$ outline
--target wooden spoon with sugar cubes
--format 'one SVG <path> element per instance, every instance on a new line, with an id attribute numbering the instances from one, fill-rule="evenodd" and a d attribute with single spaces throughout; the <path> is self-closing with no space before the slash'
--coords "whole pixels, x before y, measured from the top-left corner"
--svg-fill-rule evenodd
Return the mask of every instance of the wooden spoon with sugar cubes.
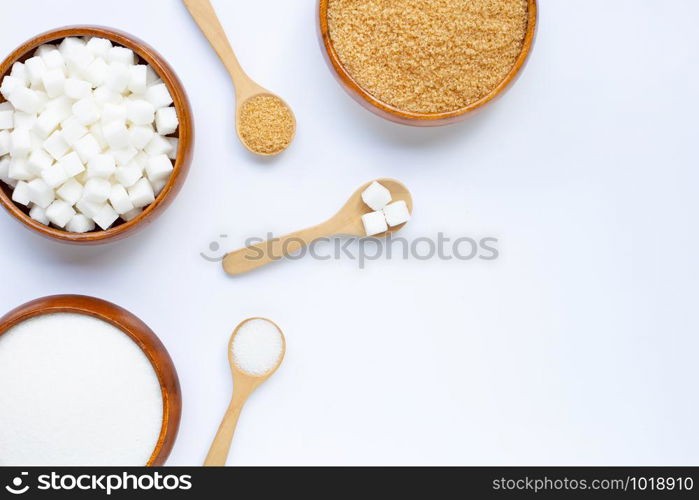
<path id="1" fill-rule="evenodd" d="M 224 64 L 232 79 L 236 94 L 236 127 L 239 138 L 245 147 L 251 152 L 259 155 L 268 156 L 279 154 L 291 144 L 296 132 L 296 121 L 292 111 L 285 101 L 258 84 L 245 73 L 236 56 L 209 0 L 183 0 L 190 13 Z"/>
<path id="2" fill-rule="evenodd" d="M 235 275 L 243 274 L 290 255 L 317 240 L 339 235 L 384 237 L 401 229 L 410 218 L 413 207 L 412 197 L 407 187 L 397 180 L 383 178 L 366 183 L 355 192 L 336 215 L 321 224 L 277 238 L 253 245 L 227 254 L 223 260 L 223 267 L 228 274 Z"/>

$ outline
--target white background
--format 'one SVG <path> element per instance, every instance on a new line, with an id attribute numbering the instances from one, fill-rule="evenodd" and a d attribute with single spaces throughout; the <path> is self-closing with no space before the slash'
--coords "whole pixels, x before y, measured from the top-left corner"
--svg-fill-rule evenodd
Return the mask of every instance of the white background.
<path id="1" fill-rule="evenodd" d="M 38 32 L 68 24 L 93 23 L 120 28 L 146 40 L 169 59 L 189 93 L 198 130 L 191 174 L 175 204 L 149 229 L 122 242 L 90 249 L 64 246 L 32 234 L 7 215 L 0 217 L 0 252 L 3 270 L 2 308 L 7 310 L 33 298 L 54 293 L 84 293 L 114 301 L 143 318 L 163 340 L 178 367 L 184 400 L 181 430 L 168 464 L 201 464 L 232 391 L 226 357 L 227 338 L 237 323 L 248 316 L 268 316 L 283 326 L 289 346 L 280 371 L 251 398 L 240 421 L 228 464 L 699 464 L 697 383 L 699 375 L 696 305 L 699 245 L 696 226 L 698 173 L 697 154 L 699 3 L 689 0 L 541 0 L 538 39 L 522 78 L 501 101 L 464 124 L 436 129 L 413 129 L 389 123 L 365 111 L 343 92 L 326 66 L 317 41 L 315 0 L 213 1 L 242 63 L 252 76 L 287 99 L 296 112 L 299 128 L 294 146 L 278 159 L 260 160 L 247 153 L 235 138 L 233 90 L 223 68 L 180 1 L 25 0 L 2 12 L 0 50 L 3 55 Z M 360 271 L 352 260 L 284 262 L 236 279 L 200 256 L 214 240 L 230 251 L 252 236 L 292 231 L 325 220 L 361 183 L 380 176 L 398 177 L 414 192 L 415 214 L 402 236 L 495 236 L 502 256 L 496 261 L 376 260 Z"/>

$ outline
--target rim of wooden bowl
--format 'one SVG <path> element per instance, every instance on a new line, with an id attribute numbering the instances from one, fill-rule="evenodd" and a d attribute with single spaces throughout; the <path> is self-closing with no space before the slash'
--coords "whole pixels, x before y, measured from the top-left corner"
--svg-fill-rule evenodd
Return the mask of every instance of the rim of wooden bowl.
<path id="1" fill-rule="evenodd" d="M 78 313 L 98 318 L 118 328 L 132 339 L 146 355 L 158 377 L 162 395 L 163 413 L 161 430 L 155 447 L 146 465 L 151 466 L 159 466 L 165 463 L 174 445 L 180 425 L 182 402 L 180 385 L 176 370 L 168 351 L 157 336 L 143 321 L 127 310 L 113 303 L 93 297 L 80 295 L 54 295 L 36 299 L 19 306 L 0 318 L 0 337 L 13 327 L 31 318 L 51 313 Z"/>
<path id="2" fill-rule="evenodd" d="M 325 57 L 333 73 L 350 96 L 368 110 L 381 117 L 400 124 L 422 127 L 440 126 L 455 123 L 462 121 L 472 114 L 502 95 L 514 82 L 520 74 L 531 52 L 537 29 L 538 13 L 537 0 L 528 0 L 528 22 L 522 49 L 512 68 L 501 82 L 487 95 L 465 107 L 455 110 L 437 113 L 422 113 L 403 110 L 382 101 L 371 94 L 356 81 L 345 67 L 335 49 L 330 34 L 328 19 L 328 8 L 329 0 L 319 0 L 318 17 L 319 36 Z"/>
<path id="3" fill-rule="evenodd" d="M 181 82 L 172 68 L 160 54 L 147 43 L 132 35 L 109 27 L 86 25 L 76 25 L 50 30 L 33 37 L 14 50 L 0 65 L 0 79 L 10 72 L 12 65 L 29 57 L 38 46 L 68 37 L 95 36 L 109 39 L 118 44 L 131 49 L 152 67 L 166 85 L 173 99 L 179 122 L 179 141 L 177 154 L 173 171 L 167 184 L 152 203 L 133 219 L 102 231 L 94 231 L 86 233 L 74 233 L 41 224 L 29 217 L 27 212 L 12 201 L 10 188 L 0 181 L 0 204 L 25 226 L 46 237 L 68 243 L 83 244 L 98 244 L 114 241 L 132 234 L 154 220 L 158 216 L 170 205 L 183 185 L 191 164 L 194 135 L 192 112 L 188 97 Z M 0 102 L 5 100 L 0 95 Z"/>

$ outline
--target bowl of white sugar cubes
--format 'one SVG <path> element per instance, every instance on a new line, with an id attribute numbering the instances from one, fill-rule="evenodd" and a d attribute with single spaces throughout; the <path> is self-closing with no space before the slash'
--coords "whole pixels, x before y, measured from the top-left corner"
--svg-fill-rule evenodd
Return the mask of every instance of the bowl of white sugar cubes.
<path id="1" fill-rule="evenodd" d="M 193 137 L 191 110 L 185 91 L 175 73 L 160 55 L 142 41 L 119 31 L 100 27 L 80 26 L 54 30 L 35 37 L 16 49 L 0 66 L 0 203 L 23 224 L 45 236 L 71 243 L 100 243 L 121 238 L 150 222 L 172 201 L 184 182 L 191 160 Z"/>

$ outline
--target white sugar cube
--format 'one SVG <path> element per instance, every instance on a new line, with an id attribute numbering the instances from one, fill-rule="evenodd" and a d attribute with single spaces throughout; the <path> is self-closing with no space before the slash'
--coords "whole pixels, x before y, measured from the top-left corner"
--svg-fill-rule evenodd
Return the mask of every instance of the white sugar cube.
<path id="1" fill-rule="evenodd" d="M 117 47 L 113 47 L 109 50 L 107 59 L 111 63 L 115 62 L 120 63 L 126 66 L 130 66 L 135 63 L 135 59 L 134 54 L 132 50 L 125 47 L 115 46 Z"/>
<path id="2" fill-rule="evenodd" d="M 16 111 L 14 114 L 14 125 L 15 129 L 25 129 L 30 130 L 34 127 L 37 117 L 36 113 L 27 113 L 20 111 Z"/>
<path id="3" fill-rule="evenodd" d="M 120 217 L 113 208 L 108 203 L 102 206 L 92 218 L 93 220 L 101 229 L 106 230 Z"/>
<path id="4" fill-rule="evenodd" d="M 134 159 L 134 162 L 139 165 L 143 172 L 148 164 L 148 161 L 150 157 L 146 152 L 142 151 L 140 151 L 136 156 Z"/>
<path id="5" fill-rule="evenodd" d="M 14 107 L 10 102 L 6 101 L 2 102 L 0 102 L 0 111 L 14 111 Z"/>
<path id="6" fill-rule="evenodd" d="M 70 74 L 83 76 L 87 69 L 94 60 L 93 54 L 88 50 L 86 46 L 80 46 L 73 49 L 64 56 Z"/>
<path id="7" fill-rule="evenodd" d="M 120 62 L 111 62 L 109 65 L 104 82 L 104 85 L 111 90 L 120 94 L 125 92 L 128 86 L 130 75 L 128 66 Z"/>
<path id="8" fill-rule="evenodd" d="M 93 37 L 87 41 L 86 45 L 87 49 L 94 57 L 99 58 L 106 60 L 109 56 L 110 49 L 112 48 L 112 44 L 110 40 L 98 37 Z"/>
<path id="9" fill-rule="evenodd" d="M 45 109 L 54 111 L 60 117 L 60 121 L 64 121 L 72 115 L 72 107 L 73 101 L 65 95 L 63 95 L 48 101 Z"/>
<path id="10" fill-rule="evenodd" d="M 17 110 L 26 112 L 27 113 L 35 113 L 40 110 L 42 104 L 38 93 L 25 87 L 20 87 L 13 90 L 8 99 Z M 12 77 L 5 77 L 6 80 Z"/>
<path id="11" fill-rule="evenodd" d="M 42 110 L 46 105 L 48 103 L 49 99 L 48 95 L 43 90 L 37 89 L 36 88 L 35 93 L 35 94 L 38 100 L 38 105 L 37 112 Z"/>
<path id="12" fill-rule="evenodd" d="M 64 89 L 65 95 L 72 99 L 79 100 L 90 96 L 92 92 L 92 88 L 90 82 L 83 80 L 75 78 L 66 78 L 64 85 Z"/>
<path id="13" fill-rule="evenodd" d="M 45 209 L 37 205 L 33 205 L 29 212 L 29 216 L 34 220 L 40 223 L 45 225 L 49 225 L 50 221 L 46 215 Z"/>
<path id="14" fill-rule="evenodd" d="M 62 134 L 63 138 L 68 144 L 72 146 L 76 142 L 87 134 L 88 130 L 85 126 L 83 126 L 73 115 L 62 122 L 61 127 Z"/>
<path id="15" fill-rule="evenodd" d="M 74 177 L 80 174 L 86 170 L 78 155 L 74 152 L 71 152 L 61 158 L 58 162 L 64 170 L 69 177 Z"/>
<path id="16" fill-rule="evenodd" d="M 15 128 L 10 134 L 10 152 L 14 158 L 25 157 L 31 149 L 31 138 L 27 129 Z"/>
<path id="17" fill-rule="evenodd" d="M 2 130 L 0 133 L 0 157 L 10 152 L 10 132 L 6 130 Z"/>
<path id="18" fill-rule="evenodd" d="M 121 215 L 121 218 L 127 222 L 134 219 L 135 218 L 143 212 L 143 208 L 134 208 L 134 209 L 126 213 Z"/>
<path id="19" fill-rule="evenodd" d="M 123 101 L 123 97 L 120 93 L 116 92 L 105 86 L 100 86 L 93 91 L 93 97 L 95 101 L 102 105 L 109 103 L 110 104 L 118 104 Z"/>
<path id="20" fill-rule="evenodd" d="M 109 201 L 111 205 L 118 214 L 123 214 L 129 212 L 135 208 L 124 186 L 117 184 L 112 186 L 112 189 L 109 197 Z"/>
<path id="21" fill-rule="evenodd" d="M 46 139 L 58 126 L 61 118 L 58 112 L 52 109 L 46 109 L 39 114 L 33 128 L 34 133 L 41 139 Z"/>
<path id="22" fill-rule="evenodd" d="M 390 204 L 383 208 L 383 212 L 388 225 L 392 227 L 405 223 L 410 219 L 410 213 L 406 203 L 402 200 Z"/>
<path id="23" fill-rule="evenodd" d="M 146 81 L 148 86 L 151 86 L 155 84 L 160 82 L 160 79 L 158 75 L 155 71 L 151 66 L 147 66 L 146 73 Z"/>
<path id="24" fill-rule="evenodd" d="M 126 107 L 127 113 L 127 118 L 133 125 L 144 125 L 152 123 L 154 119 L 155 109 L 151 103 L 145 100 L 127 100 Z"/>
<path id="25" fill-rule="evenodd" d="M 392 199 L 390 191 L 378 182 L 374 181 L 362 193 L 362 198 L 365 204 L 367 204 L 373 211 L 378 211 L 384 208 Z"/>
<path id="26" fill-rule="evenodd" d="M 44 149 L 56 160 L 59 160 L 61 158 L 69 151 L 70 147 L 63 137 L 61 131 L 56 130 L 46 140 L 43 144 Z"/>
<path id="27" fill-rule="evenodd" d="M 34 56 L 44 58 L 45 54 L 53 50 L 57 50 L 57 46 L 53 44 L 50 44 L 46 43 L 48 44 L 43 44 L 38 47 L 34 53 Z"/>
<path id="28" fill-rule="evenodd" d="M 166 140 L 170 143 L 171 147 L 171 150 L 167 153 L 169 158 L 173 160 L 175 160 L 177 156 L 178 146 L 179 148 L 179 142 L 178 138 L 171 137 L 167 137 Z"/>
<path id="29" fill-rule="evenodd" d="M 58 49 L 65 59 L 74 51 L 79 48 L 85 46 L 85 42 L 79 38 L 75 37 L 67 37 L 59 44 Z"/>
<path id="30" fill-rule="evenodd" d="M 5 98 L 9 100 L 10 96 L 14 93 L 20 88 L 27 88 L 25 82 L 16 77 L 10 76 L 6 76 L 2 79 L 2 83 L 0 85 L 0 92 Z"/>
<path id="31" fill-rule="evenodd" d="M 150 204 L 154 201 L 155 197 L 151 184 L 147 179 L 143 178 L 128 189 L 130 199 L 135 208 L 142 208 Z"/>
<path id="32" fill-rule="evenodd" d="M 83 198 L 87 201 L 94 203 L 104 203 L 108 198 L 111 192 L 111 183 L 105 179 L 95 177 L 89 179 L 84 186 Z"/>
<path id="33" fill-rule="evenodd" d="M 362 216 L 362 220 L 365 230 L 367 236 L 371 236 L 382 233 L 388 230 L 388 226 L 383 213 L 379 211 L 375 211 L 366 214 Z"/>
<path id="34" fill-rule="evenodd" d="M 25 87 L 29 85 L 29 78 L 27 73 L 26 68 L 23 63 L 19 62 L 15 62 L 12 66 L 10 76 L 17 79 Z"/>
<path id="35" fill-rule="evenodd" d="M 168 90 L 166 85 L 163 83 L 153 85 L 148 88 L 145 95 L 146 100 L 150 102 L 156 109 L 169 106 L 173 101 Z"/>
<path id="36" fill-rule="evenodd" d="M 34 57 L 28 59 L 24 62 L 29 81 L 32 87 L 36 87 L 42 84 L 42 75 L 48 70 L 44 61 L 41 57 L 34 56 Z"/>
<path id="37" fill-rule="evenodd" d="M 43 139 L 42 139 L 32 130 L 29 131 L 31 147 L 32 151 L 43 148 Z"/>
<path id="38" fill-rule="evenodd" d="M 59 69 L 62 73 L 65 64 L 65 60 L 62 54 L 57 49 L 55 46 L 49 46 L 46 50 L 42 51 L 39 55 L 39 50 L 37 50 L 37 55 L 42 58 L 48 70 Z M 41 49 L 48 46 L 42 46 L 38 48 Z"/>
<path id="39" fill-rule="evenodd" d="M 141 151 L 150 142 L 153 137 L 154 132 L 151 125 L 134 125 L 129 128 L 129 141 L 131 146 Z"/>
<path id="40" fill-rule="evenodd" d="M 31 202 L 45 210 L 55 199 L 55 194 L 53 188 L 46 183 L 43 179 L 34 179 L 28 183 L 28 191 Z"/>
<path id="41" fill-rule="evenodd" d="M 0 111 L 0 130 L 5 130 L 14 128 L 14 111 L 8 110 Z"/>
<path id="42" fill-rule="evenodd" d="M 176 131 L 178 124 L 178 119 L 176 111 L 174 107 L 160 108 L 156 114 L 156 127 L 159 134 L 164 135 L 169 135 Z"/>
<path id="43" fill-rule="evenodd" d="M 34 149 L 29 156 L 27 163 L 27 167 L 29 168 L 31 172 L 38 176 L 40 175 L 43 170 L 51 166 L 53 162 L 53 158 L 49 155 L 42 149 Z"/>
<path id="44" fill-rule="evenodd" d="M 16 157 L 12 157 L 8 169 L 8 174 L 10 178 L 15 180 L 22 181 L 32 180 L 35 176 L 34 175 L 27 166 L 27 162 L 26 158 Z"/>
<path id="45" fill-rule="evenodd" d="M 75 233 L 86 233 L 95 229 L 95 225 L 94 221 L 83 214 L 75 214 L 66 225 L 65 228 L 67 231 Z"/>
<path id="46" fill-rule="evenodd" d="M 46 210 L 46 215 L 50 222 L 63 229 L 66 225 L 76 213 L 70 204 L 62 200 L 55 200 Z"/>
<path id="47" fill-rule="evenodd" d="M 80 100 L 73 104 L 72 108 L 72 112 L 77 122 L 78 122 L 82 125 L 89 125 L 99 120 L 100 118 L 100 109 L 92 98 L 88 97 Z"/>
<path id="48" fill-rule="evenodd" d="M 102 115 L 100 119 L 103 125 L 113 122 L 125 122 L 127 117 L 127 103 L 118 104 L 114 104 L 107 102 L 102 107 Z"/>
<path id="49" fill-rule="evenodd" d="M 136 149 L 131 146 L 121 149 L 112 149 L 110 152 L 114 157 L 116 161 L 117 165 L 123 166 L 129 164 L 135 157 L 138 152 Z"/>
<path id="50" fill-rule="evenodd" d="M 144 94 L 147 89 L 147 65 L 136 65 L 129 68 L 129 78 L 128 89 L 135 94 Z"/>
<path id="51" fill-rule="evenodd" d="M 106 80 L 109 67 L 107 63 L 101 58 L 95 58 L 84 71 L 84 78 L 91 83 L 92 86 L 97 87 L 103 85 Z"/>
<path id="52" fill-rule="evenodd" d="M 104 150 L 108 148 L 108 144 L 105 139 L 103 133 L 101 124 L 99 122 L 90 126 L 89 130 L 99 145 L 100 149 Z"/>
<path id="53" fill-rule="evenodd" d="M 99 144 L 95 138 L 91 133 L 87 133 L 86 135 L 74 143 L 73 148 L 80 158 L 80 159 L 85 165 L 94 155 L 99 154 L 102 150 Z"/>
<path id="54" fill-rule="evenodd" d="M 42 74 L 42 82 L 47 94 L 50 98 L 54 98 L 64 94 L 66 77 L 61 69 L 51 69 Z"/>
<path id="55" fill-rule="evenodd" d="M 116 180 L 122 185 L 127 188 L 133 186 L 142 176 L 142 169 L 136 162 L 132 161 L 132 162 L 125 166 L 121 166 L 116 168 L 115 175 Z"/>
<path id="56" fill-rule="evenodd" d="M 115 171 L 116 168 L 115 157 L 108 153 L 106 154 L 99 154 L 95 155 L 89 160 L 88 167 L 88 178 L 98 177 L 108 180 Z"/>
<path id="57" fill-rule="evenodd" d="M 120 121 L 113 121 L 108 123 L 103 123 L 102 128 L 105 140 L 111 148 L 118 149 L 126 148 L 129 144 L 129 133 L 124 123 Z"/>
<path id="58" fill-rule="evenodd" d="M 168 178 L 173 169 L 173 166 L 170 159 L 164 154 L 150 157 L 146 170 L 148 178 L 151 182 L 154 182 Z"/>
<path id="59" fill-rule="evenodd" d="M 56 191 L 56 195 L 61 199 L 65 201 L 71 205 L 75 205 L 82 197 L 83 191 L 84 190 L 83 185 L 74 179 L 70 178 Z"/>
<path id="60" fill-rule="evenodd" d="M 86 216 L 91 219 L 97 214 L 102 207 L 103 207 L 104 203 L 94 203 L 86 200 L 84 196 L 76 203 L 75 207 L 78 211 Z"/>
<path id="61" fill-rule="evenodd" d="M 12 193 L 12 200 L 17 203 L 26 206 L 28 206 L 31 201 L 27 182 L 23 181 L 19 181 L 15 187 Z"/>
<path id="62" fill-rule="evenodd" d="M 172 145 L 165 138 L 155 133 L 153 137 L 145 148 L 145 152 L 150 156 L 154 156 L 162 154 L 168 154 L 172 149 Z"/>
<path id="63" fill-rule="evenodd" d="M 60 163 L 56 163 L 51 166 L 45 169 L 41 173 L 41 177 L 51 188 L 55 188 L 67 181 L 69 177 Z"/>
<path id="64" fill-rule="evenodd" d="M 152 181 L 151 180 L 151 184 L 153 188 L 154 192 L 154 193 L 157 197 L 162 191 L 167 184 L 169 179 L 160 179 L 162 180 Z"/>

